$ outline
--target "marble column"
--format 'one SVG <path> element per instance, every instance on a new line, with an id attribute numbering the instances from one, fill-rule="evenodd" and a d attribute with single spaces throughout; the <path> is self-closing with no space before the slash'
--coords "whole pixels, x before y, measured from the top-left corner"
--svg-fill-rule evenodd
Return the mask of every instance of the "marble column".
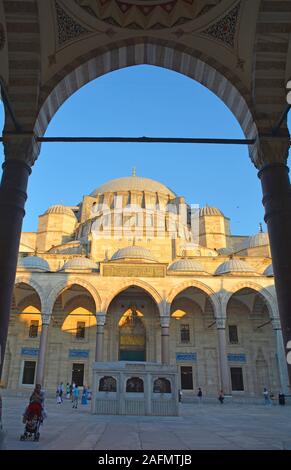
<path id="1" fill-rule="evenodd" d="M 280 320 L 278 319 L 273 319 L 272 323 L 276 339 L 276 349 L 278 365 L 280 381 L 280 385 L 281 391 L 285 394 L 289 394 L 290 392 L 289 386 L 287 365 L 285 355 L 284 345 L 282 332 Z"/>
<path id="2" fill-rule="evenodd" d="M 291 339 L 291 262 L 291 188 L 289 178 L 289 167 L 283 162 L 287 160 L 289 145 L 289 138 L 288 142 L 269 144 L 262 144 L 262 157 L 265 161 L 272 158 L 271 162 L 277 162 L 268 164 L 261 169 L 258 174 L 261 181 L 263 196 L 263 204 L 265 208 L 265 221 L 268 227 L 276 291 L 284 344 L 285 354 L 285 361 L 287 365 L 289 378 L 289 386 L 291 383 L 291 363 L 287 364 L 288 343 Z"/>
<path id="3" fill-rule="evenodd" d="M 98 313 L 94 316 L 96 316 L 96 323 L 97 321 L 96 330 L 96 342 L 95 357 L 95 361 L 98 362 L 103 362 L 104 360 L 104 329 L 106 317 L 106 314 L 102 313 Z"/>
<path id="4" fill-rule="evenodd" d="M 3 171 L 0 187 L 0 267 L 1 265 L 0 274 L 0 379 L 2 371 L 4 356 L 7 338 L 11 304 L 15 279 L 20 239 L 23 218 L 25 214 L 24 208 L 27 197 L 27 186 L 32 164 L 36 156 L 33 143 L 36 140 L 30 135 L 21 135 L 3 134 L 3 139 L 5 158 L 4 164 L 2 165 Z"/>
<path id="5" fill-rule="evenodd" d="M 161 332 L 161 360 L 162 364 L 169 364 L 170 362 L 170 352 L 169 335 L 170 317 L 168 316 L 162 316 L 161 318 L 160 316 Z"/>
<path id="6" fill-rule="evenodd" d="M 224 392 L 226 394 L 230 394 L 231 392 L 230 374 L 229 371 L 227 354 L 226 339 L 226 318 L 216 318 L 216 324 L 218 335 L 219 356 L 220 376 L 220 387 Z"/>
<path id="7" fill-rule="evenodd" d="M 36 384 L 40 384 L 42 387 L 44 384 L 45 359 L 47 350 L 48 331 L 51 318 L 51 314 L 42 314 L 42 323 L 40 339 L 39 350 L 39 351 L 36 374 Z"/>

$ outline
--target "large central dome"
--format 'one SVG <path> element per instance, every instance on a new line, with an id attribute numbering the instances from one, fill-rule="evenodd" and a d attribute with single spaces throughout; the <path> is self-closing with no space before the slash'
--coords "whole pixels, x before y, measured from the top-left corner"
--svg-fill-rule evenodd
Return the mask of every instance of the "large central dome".
<path id="1" fill-rule="evenodd" d="M 151 179 L 135 176 L 130 176 L 111 180 L 97 188 L 90 195 L 95 198 L 98 194 L 102 194 L 110 192 L 129 191 L 137 190 L 138 191 L 146 191 L 162 193 L 162 194 L 170 196 L 170 198 L 175 198 L 176 194 L 167 187 L 161 183 Z"/>

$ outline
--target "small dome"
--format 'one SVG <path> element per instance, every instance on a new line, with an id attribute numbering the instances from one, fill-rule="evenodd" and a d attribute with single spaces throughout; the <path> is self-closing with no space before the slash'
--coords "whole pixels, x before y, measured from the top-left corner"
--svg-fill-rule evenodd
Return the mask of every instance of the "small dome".
<path id="1" fill-rule="evenodd" d="M 114 253 L 111 259 L 112 261 L 116 260 L 127 259 L 142 259 L 150 261 L 156 261 L 151 252 L 147 249 L 143 247 L 132 245 L 134 246 L 129 246 L 118 250 L 118 251 Z"/>
<path id="2" fill-rule="evenodd" d="M 23 257 L 18 259 L 18 267 L 27 269 L 28 270 L 35 270 L 42 271 L 46 272 L 51 270 L 47 261 L 37 256 L 26 256 L 28 257 Z"/>
<path id="3" fill-rule="evenodd" d="M 194 260 L 190 259 L 182 259 L 175 261 L 167 268 L 171 271 L 182 271 L 201 272 L 205 272 L 205 270 L 203 266 L 198 262 Z"/>
<path id="4" fill-rule="evenodd" d="M 245 262 L 241 260 L 237 259 L 231 259 L 227 261 L 218 266 L 218 267 L 215 272 L 215 275 L 221 275 L 235 272 L 244 273 L 253 273 L 255 272 L 253 268 L 251 267 Z"/>
<path id="5" fill-rule="evenodd" d="M 269 277 L 273 277 L 274 275 L 273 269 L 273 265 L 271 263 L 265 270 L 263 273 L 263 275 Z"/>
<path id="6" fill-rule="evenodd" d="M 249 245 L 248 243 L 249 248 L 252 248 L 260 246 L 269 245 L 269 237 L 267 232 L 260 232 L 254 235 L 249 238 Z"/>
<path id="7" fill-rule="evenodd" d="M 79 258 L 74 258 L 67 261 L 60 270 L 94 270 L 92 269 L 97 270 L 98 268 L 97 264 L 95 263 L 91 260 L 87 258 L 77 257 Z"/>
<path id="8" fill-rule="evenodd" d="M 49 207 L 45 213 L 46 214 L 58 214 L 65 215 L 63 214 L 69 215 L 75 218 L 75 214 L 74 213 L 69 207 L 62 205 L 52 205 L 54 206 Z"/>
<path id="9" fill-rule="evenodd" d="M 201 208 L 199 212 L 199 216 L 223 216 L 224 218 L 224 214 L 218 208 L 214 207 L 210 207 L 207 205 L 204 206 L 206 207 Z"/>

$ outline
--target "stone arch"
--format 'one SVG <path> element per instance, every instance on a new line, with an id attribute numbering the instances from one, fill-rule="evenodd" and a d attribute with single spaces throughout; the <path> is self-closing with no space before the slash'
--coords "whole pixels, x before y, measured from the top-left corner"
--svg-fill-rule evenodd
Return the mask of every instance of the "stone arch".
<path id="1" fill-rule="evenodd" d="M 86 296 L 85 293 L 84 294 L 78 295 L 70 299 L 64 304 L 63 309 L 65 313 L 69 312 L 75 309 L 77 305 L 79 307 L 82 303 L 82 307 L 83 307 L 89 311 L 92 309 L 92 304 L 94 304 L 95 303 L 93 298 L 91 297 Z M 96 311 L 93 311 L 92 314 L 95 315 Z"/>
<path id="2" fill-rule="evenodd" d="M 45 310 L 46 297 L 41 286 L 34 280 L 26 277 L 24 276 L 17 276 L 15 280 L 14 286 L 21 283 L 29 285 L 30 287 L 34 289 L 40 299 L 41 309 L 42 314 Z"/>
<path id="3" fill-rule="evenodd" d="M 223 295 L 221 299 L 222 309 L 226 317 L 227 306 L 230 299 L 235 293 L 245 288 L 251 289 L 262 295 L 267 305 L 269 315 L 271 319 L 279 317 L 276 302 L 276 300 L 268 290 L 258 284 L 253 282 L 245 281 L 246 282 L 241 282 L 233 286 Z"/>
<path id="4" fill-rule="evenodd" d="M 84 85 L 97 78 L 107 73 L 131 66 L 144 64 L 157 66 L 178 72 L 199 82 L 221 99 L 232 112 L 239 122 L 244 133 L 247 138 L 255 138 L 258 133 L 255 113 L 252 103 L 252 98 L 248 90 L 242 83 L 240 78 L 224 66 L 200 51 L 177 44 L 177 42 L 151 38 L 132 38 L 125 41 L 119 41 L 92 51 L 75 59 L 60 70 L 44 85 L 40 95 L 39 109 L 34 128 L 35 135 L 43 136 L 49 123 L 59 108 L 70 96 Z M 257 160 L 256 144 L 250 147 L 250 155 L 255 165 Z"/>
<path id="5" fill-rule="evenodd" d="M 61 292 L 70 287 L 74 284 L 80 285 L 90 293 L 95 303 L 96 312 L 99 312 L 101 307 L 101 299 L 98 293 L 94 287 L 89 282 L 79 278 L 75 277 L 70 277 L 70 279 L 66 279 L 60 282 L 52 289 L 47 298 L 46 305 L 47 312 L 51 313 L 53 308 L 54 304 Z"/>
<path id="6" fill-rule="evenodd" d="M 130 281 L 125 281 L 119 285 L 118 289 L 110 298 L 105 300 L 102 304 L 102 311 L 107 314 L 108 309 L 112 301 L 121 293 L 132 286 L 140 287 L 142 289 L 153 299 L 157 306 L 159 311 L 160 316 L 163 316 L 164 312 L 163 306 L 164 302 L 161 296 L 155 288 L 149 284 L 145 282 L 138 279 L 133 279 Z"/>
<path id="7" fill-rule="evenodd" d="M 34 301 L 35 297 L 35 292 L 32 293 L 32 294 L 24 298 L 19 302 L 18 301 L 18 306 L 19 310 L 23 311 L 27 306 L 32 306 L 38 309 L 41 315 L 41 305 L 39 296 L 37 294 L 37 300 L 36 304 Z"/>
<path id="8" fill-rule="evenodd" d="M 193 287 L 198 289 L 202 291 L 207 295 L 211 302 L 214 312 L 215 319 L 219 316 L 220 310 L 220 303 L 218 295 L 211 288 L 205 284 L 195 280 L 187 280 L 172 289 L 168 295 L 166 301 L 167 305 L 167 309 L 170 310 L 171 305 L 175 299 L 177 295 L 181 293 L 189 287 Z"/>

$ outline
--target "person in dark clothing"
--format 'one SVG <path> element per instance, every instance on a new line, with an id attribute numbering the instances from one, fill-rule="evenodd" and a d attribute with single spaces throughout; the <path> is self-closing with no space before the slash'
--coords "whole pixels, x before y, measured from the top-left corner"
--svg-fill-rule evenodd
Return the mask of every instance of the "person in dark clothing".
<path id="1" fill-rule="evenodd" d="M 218 399 L 222 405 L 224 402 L 224 395 L 223 390 L 220 390 L 219 394 Z"/>
<path id="2" fill-rule="evenodd" d="M 197 395 L 199 399 L 200 404 L 202 401 L 202 394 L 203 396 L 201 388 L 199 386 Z"/>

